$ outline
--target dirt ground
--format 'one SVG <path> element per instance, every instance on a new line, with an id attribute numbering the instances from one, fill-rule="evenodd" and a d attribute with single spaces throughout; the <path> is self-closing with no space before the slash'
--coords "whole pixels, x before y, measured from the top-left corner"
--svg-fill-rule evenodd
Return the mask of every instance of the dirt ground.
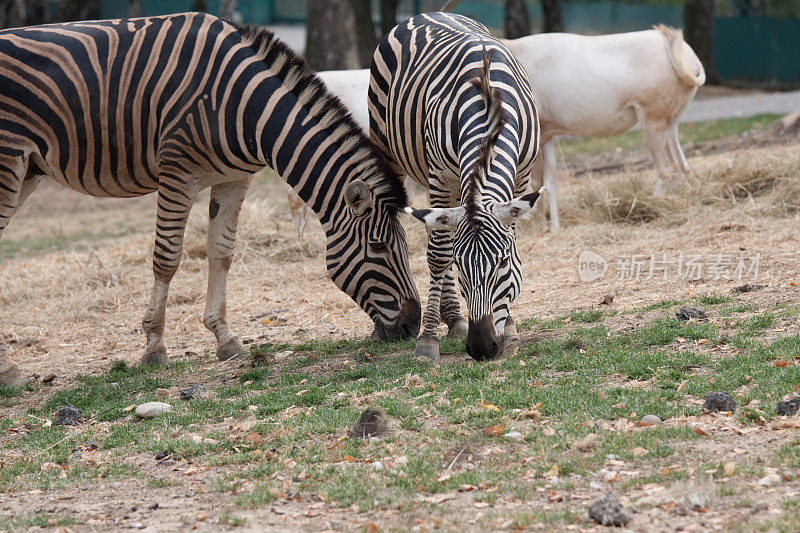
<path id="1" fill-rule="evenodd" d="M 669 213 L 648 223 L 586 222 L 568 206 L 577 205 L 587 190 L 601 188 L 604 180 L 620 178 L 614 174 L 596 179 L 577 178 L 563 181 L 560 192 L 565 215 L 563 231 L 548 234 L 541 212 L 520 226 L 518 244 L 523 263 L 523 291 L 512 308 L 516 318 L 546 320 L 598 306 L 605 295 L 614 295 L 613 310 L 621 312 L 608 320 L 613 331 L 638 327 L 642 318 L 625 312 L 665 300 L 682 300 L 703 294 L 725 294 L 745 282 L 764 285 L 764 289 L 743 296 L 743 301 L 763 309 L 800 304 L 800 269 L 798 262 L 799 211 L 768 209 L 747 196 L 721 207 L 709 200 L 706 205 L 685 192 L 679 220 Z M 12 411 L 19 414 L 57 391 L 76 386 L 78 375 L 105 373 L 114 360 L 137 363 L 145 347 L 140 324 L 149 297 L 155 198 L 104 200 L 86 197 L 44 182 L 12 221 L 0 243 L 3 260 L 0 281 L 0 326 L 26 376 L 56 374 L 53 385 L 24 393 Z M 228 284 L 228 315 L 232 327 L 245 341 L 299 342 L 310 339 L 366 338 L 372 330 L 369 318 L 329 281 L 324 268 L 323 237 L 316 221 L 302 238 L 296 238 L 286 205 L 284 184 L 271 178 L 256 181 L 243 209 L 236 258 Z M 142 479 L 130 479 L 55 491 L 32 490 L 0 496 L 0 514 L 71 511 L 83 522 L 76 530 L 112 530 L 123 525 L 109 524 L 107 516 L 129 515 L 125 527 L 144 521 L 148 530 L 216 530 L 224 526 L 202 517 L 227 504 L 228 495 L 214 490 L 215 480 L 236 466 L 199 467 L 185 461 L 154 464 L 150 455 L 127 458 L 150 476 L 183 481 L 181 488 L 147 486 Z M 203 249 L 207 195 L 195 207 L 188 229 L 186 255 L 170 290 L 166 339 L 170 355 L 177 359 L 207 358 L 214 350 L 213 337 L 202 325 L 206 271 Z M 248 510 L 244 530 L 359 530 L 377 524 L 386 529 L 427 531 L 438 527 L 421 510 L 401 515 L 391 509 L 363 513 L 318 502 L 286 499 L 259 510 Z M 769 518 L 785 494 L 800 494 L 800 479 L 774 486 L 755 488 L 754 499 L 765 502 L 761 508 L 717 507 L 701 522 L 659 509 L 636 517 L 631 529 L 638 531 L 721 530 L 759 515 Z M 634 278 L 623 266 L 630 257 L 676 259 L 689 252 L 708 264 L 729 256 L 758 257 L 758 269 L 741 278 L 725 279 L 709 274 L 693 281 L 674 275 Z M 718 429 L 701 445 L 720 457 L 756 455 L 775 450 L 797 436 L 797 430 L 735 432 L 723 418 L 711 417 L 704 422 Z M 800 153 L 800 144 L 691 158 L 690 187 L 702 182 L 707 175 L 733 169 L 744 160 L 772 159 L 784 161 Z M 494 530 L 510 527 L 502 517 L 530 504 L 504 500 L 487 509 L 475 505 L 465 494 L 438 502 L 468 530 L 482 530 L 487 513 L 492 513 Z M 424 303 L 426 293 L 425 230 L 405 218 L 413 273 Z M 589 283 L 579 279 L 579 255 L 588 249 L 608 261 L 608 272 L 600 279 Z M 538 509 L 555 509 L 595 498 L 600 492 L 577 490 L 561 503 L 536 503 Z M 655 181 L 652 169 L 632 171 L 631 176 L 650 192 Z M 687 493 L 702 494 L 706 483 L 700 475 L 685 488 Z M 794 316 L 778 326 L 797 333 L 800 319 Z M 245 433 L 247 422 L 237 421 L 223 431 Z M 587 531 L 605 529 L 586 523 L 565 528 Z M 626 495 L 632 499 L 649 497 L 646 487 Z M 544 523 L 533 523 L 529 529 L 549 529 Z M 97 462 L 114 460 L 100 452 Z M 425 198 L 418 194 L 414 204 L 423 205 Z M 161 502 L 157 511 L 147 508 L 154 502 Z M 102 435 L 103 422 L 92 422 Z M 528 340 L 545 334 L 534 330 Z"/>

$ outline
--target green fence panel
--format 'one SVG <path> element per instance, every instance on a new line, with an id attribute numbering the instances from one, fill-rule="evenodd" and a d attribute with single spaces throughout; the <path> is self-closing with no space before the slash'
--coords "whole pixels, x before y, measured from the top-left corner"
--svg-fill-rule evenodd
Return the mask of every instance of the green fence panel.
<path id="1" fill-rule="evenodd" d="M 800 83 L 800 20 L 795 19 L 757 18 L 747 17 L 745 18 L 716 18 L 714 25 L 714 64 L 717 75 L 724 81 L 747 80 L 783 83 Z"/>

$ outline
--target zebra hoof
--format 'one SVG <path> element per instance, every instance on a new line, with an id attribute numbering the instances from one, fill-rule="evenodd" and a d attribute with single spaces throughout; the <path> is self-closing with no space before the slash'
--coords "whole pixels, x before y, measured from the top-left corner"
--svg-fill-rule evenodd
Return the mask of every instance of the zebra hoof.
<path id="1" fill-rule="evenodd" d="M 421 337 L 417 339 L 415 351 L 414 355 L 428 358 L 434 360 L 439 359 L 440 355 L 439 350 L 439 342 L 437 337 Z"/>
<path id="2" fill-rule="evenodd" d="M 245 355 L 247 352 L 239 341 L 235 338 L 231 338 L 226 342 L 218 346 L 217 352 L 217 356 L 220 361 L 225 361 L 236 357 Z"/>
<path id="3" fill-rule="evenodd" d="M 24 380 L 22 378 L 21 372 L 17 364 L 10 360 L 7 359 L 0 364 L 0 386 L 5 387 L 12 387 L 22 385 Z"/>
<path id="4" fill-rule="evenodd" d="M 465 319 L 461 318 L 448 327 L 449 329 L 447 334 L 447 338 L 455 338 L 466 337 L 468 330 L 468 323 Z"/>
<path id="5" fill-rule="evenodd" d="M 143 365 L 158 366 L 167 364 L 169 361 L 167 354 L 166 347 L 162 341 L 151 348 L 148 348 L 142 358 Z"/>

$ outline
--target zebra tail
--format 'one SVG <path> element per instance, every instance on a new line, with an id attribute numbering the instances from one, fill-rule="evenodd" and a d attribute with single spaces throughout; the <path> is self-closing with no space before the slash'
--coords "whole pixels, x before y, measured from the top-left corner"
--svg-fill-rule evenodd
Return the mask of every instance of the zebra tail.
<path id="1" fill-rule="evenodd" d="M 496 143 L 506 123 L 505 113 L 502 107 L 502 100 L 499 90 L 490 86 L 490 64 L 493 52 L 483 49 L 483 65 L 476 77 L 470 80 L 471 84 L 475 86 L 483 97 L 486 105 L 488 126 L 486 135 L 483 141 L 480 153 L 469 176 L 468 185 L 464 203 L 467 208 L 467 216 L 482 208 L 482 192 L 493 156 Z"/>

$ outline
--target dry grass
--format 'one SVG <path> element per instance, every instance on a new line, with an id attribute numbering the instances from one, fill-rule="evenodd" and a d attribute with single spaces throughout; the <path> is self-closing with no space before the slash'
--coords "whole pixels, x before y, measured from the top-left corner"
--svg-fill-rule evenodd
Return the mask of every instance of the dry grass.
<path id="1" fill-rule="evenodd" d="M 686 295 L 728 291 L 735 283 L 710 280 L 689 284 L 683 280 L 653 281 L 645 284 L 619 280 L 613 270 L 602 280 L 587 286 L 578 280 L 575 269 L 577 253 L 590 247 L 609 259 L 632 253 L 678 253 L 684 250 L 708 254 L 724 250 L 745 250 L 762 253 L 762 275 L 774 293 L 785 291 L 790 281 L 797 281 L 797 234 L 800 229 L 800 150 L 794 145 L 695 158 L 687 190 L 673 198 L 653 199 L 654 171 L 628 172 L 599 179 L 563 180 L 560 203 L 565 229 L 555 235 L 543 231 L 541 220 L 521 225 L 518 242 L 523 262 L 524 288 L 514 306 L 515 316 L 548 318 L 597 304 L 605 293 L 616 292 L 615 306 L 619 309 Z M 26 373 L 45 373 L 54 369 L 69 375 L 102 371 L 114 358 L 137 362 L 144 347 L 139 325 L 149 298 L 152 276 L 150 269 L 154 219 L 153 198 L 119 201 L 88 198 L 45 183 L 9 226 L 2 240 L 48 238 L 55 226 L 69 243 L 69 236 L 88 227 L 96 231 L 124 220 L 134 229 L 128 235 L 83 243 L 83 248 L 68 243 L 63 249 L 43 254 L 22 254 L 4 262 L 0 285 L 0 326 Z M 365 337 L 372 330 L 369 318 L 328 280 L 324 264 L 324 237 L 316 221 L 300 242 L 296 239 L 285 201 L 286 186 L 274 178 L 256 179 L 242 212 L 236 258 L 229 281 L 228 315 L 232 326 L 243 338 L 293 341 Z M 213 350 L 213 338 L 202 325 L 206 277 L 205 253 L 206 199 L 201 199 L 189 222 L 184 261 L 172 284 L 168 310 L 167 343 L 172 355 Z M 422 225 L 406 218 L 412 270 L 424 302 L 427 293 L 426 238 Z M 250 317 L 277 310 L 271 323 Z M 414 204 L 425 203 L 419 195 Z"/>
<path id="2" fill-rule="evenodd" d="M 561 215 L 566 224 L 579 224 L 588 221 L 632 224 L 656 222 L 662 225 L 677 225 L 689 222 L 704 223 L 732 209 L 749 216 L 792 216 L 800 210 L 800 152 L 795 144 L 765 149 L 754 149 L 694 159 L 692 172 L 687 177 L 682 191 L 674 196 L 657 198 L 652 195 L 655 185 L 655 174 L 653 170 L 641 170 L 622 173 L 597 179 L 591 178 L 574 181 L 560 197 Z"/>

